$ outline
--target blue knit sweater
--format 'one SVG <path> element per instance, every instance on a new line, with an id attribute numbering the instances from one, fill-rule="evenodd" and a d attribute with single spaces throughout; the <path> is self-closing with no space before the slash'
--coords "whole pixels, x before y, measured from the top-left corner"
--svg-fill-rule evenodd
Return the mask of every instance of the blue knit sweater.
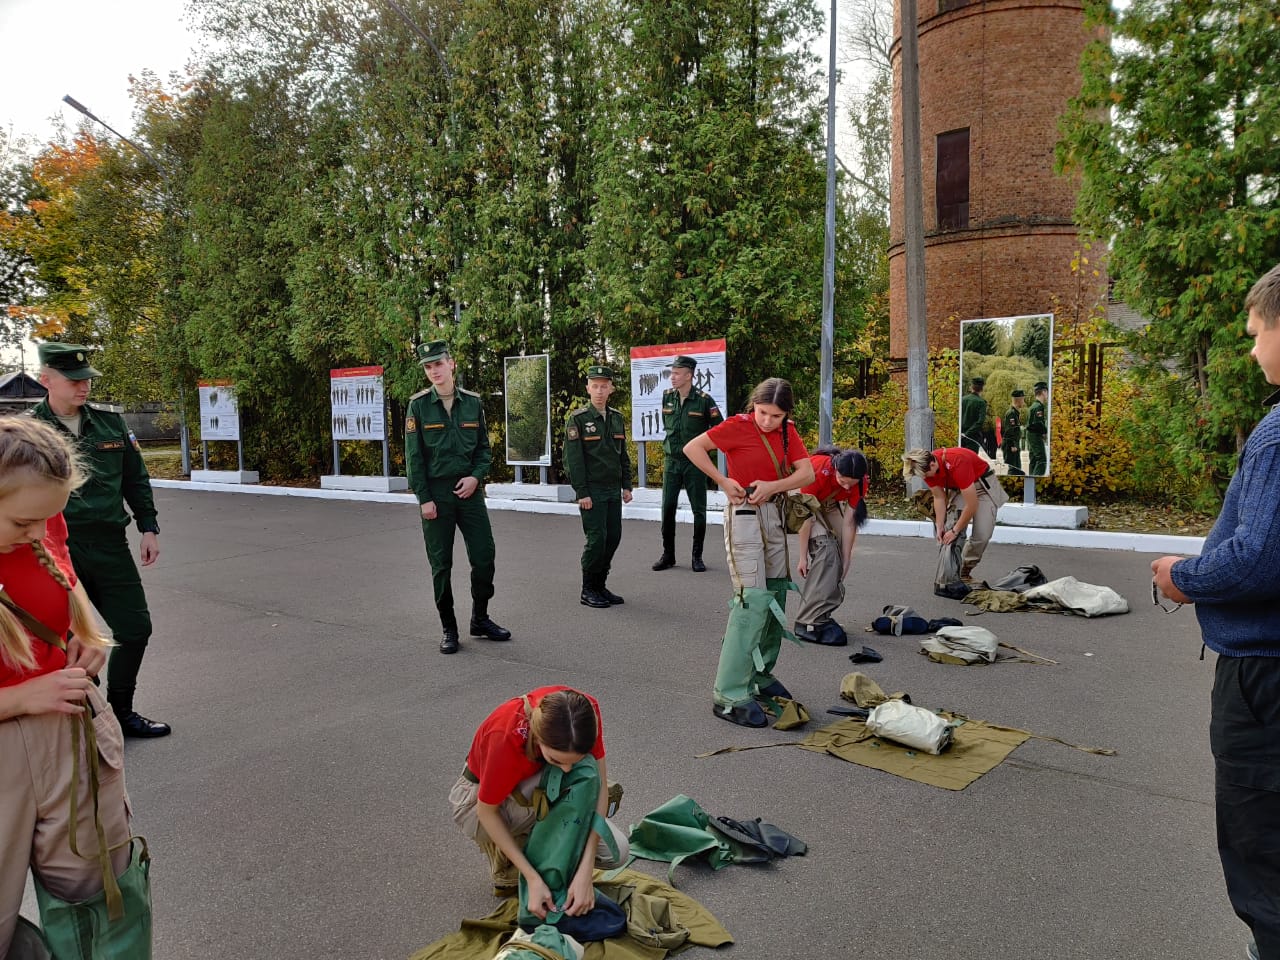
<path id="1" fill-rule="evenodd" d="M 1280 407 L 1274 407 L 1253 430 L 1242 453 L 1237 471 L 1230 483 L 1220 515 L 1205 542 L 1201 556 L 1176 563 L 1170 572 L 1175 586 L 1194 602 L 1205 645 L 1223 656 L 1280 656 Z"/>

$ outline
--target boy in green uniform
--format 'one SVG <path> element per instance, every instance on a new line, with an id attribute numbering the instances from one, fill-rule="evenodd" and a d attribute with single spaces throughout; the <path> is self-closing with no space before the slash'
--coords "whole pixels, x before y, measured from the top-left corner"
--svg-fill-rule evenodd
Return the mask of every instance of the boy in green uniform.
<path id="1" fill-rule="evenodd" d="M 1016 388 L 1011 394 L 1011 406 L 1002 420 L 1001 450 L 1010 476 L 1025 476 L 1021 462 L 1021 427 L 1022 409 L 1025 402 L 1025 391 Z"/>
<path id="2" fill-rule="evenodd" d="M 107 698 L 127 737 L 162 737 L 172 732 L 169 725 L 140 716 L 133 708 L 138 672 L 153 628 L 138 568 L 132 557 L 126 533 L 130 518 L 126 503 L 141 532 L 140 561 L 147 567 L 159 558 L 158 527 L 149 476 L 135 438 L 116 407 L 87 402 L 93 379 L 102 375 L 88 363 L 90 348 L 78 344 L 44 343 L 37 348 L 42 367 L 39 379 L 49 392 L 30 413 L 69 435 L 87 467 L 88 480 L 71 496 L 64 511 L 73 566 L 90 599 L 112 630 L 116 644 L 109 659 Z"/>
<path id="3" fill-rule="evenodd" d="M 591 402 L 568 415 L 563 461 L 579 506 L 586 542 L 581 561 L 583 578 L 580 602 L 590 607 L 603 608 L 623 603 L 624 599 L 608 590 L 606 583 L 612 559 L 620 542 L 622 529 L 621 507 L 632 500 L 631 468 L 622 413 L 606 404 L 614 390 L 613 373 L 607 366 L 594 365 L 587 370 L 587 387 Z"/>
<path id="4" fill-rule="evenodd" d="M 456 364 L 443 339 L 420 345 L 416 351 L 432 387 L 412 396 L 406 413 L 405 436 L 406 461 L 409 484 L 420 504 L 424 540 L 432 572 L 434 597 L 444 632 L 439 652 L 452 655 L 460 647 L 451 581 L 455 530 L 461 530 L 471 568 L 472 611 L 469 635 L 496 641 L 510 640 L 511 632 L 495 623 L 488 615 L 488 603 L 494 593 L 495 547 L 481 483 L 490 470 L 492 454 L 480 396 L 456 386 Z"/>
<path id="5" fill-rule="evenodd" d="M 971 391 L 962 398 L 960 408 L 960 445 L 975 452 L 982 448 L 988 407 L 986 400 L 981 396 L 986 381 L 981 377 L 974 377 L 971 381 Z"/>
<path id="6" fill-rule="evenodd" d="M 1048 432 L 1046 403 L 1048 396 L 1048 384 L 1042 380 L 1034 384 L 1034 400 L 1028 409 L 1027 418 L 1027 447 L 1029 454 L 1029 475 L 1034 476 L 1045 476 L 1048 472 L 1047 450 L 1046 441 Z"/>
<path id="7" fill-rule="evenodd" d="M 688 356 L 678 356 L 673 362 L 670 374 L 671 388 L 663 393 L 662 412 L 665 433 L 661 532 L 664 552 L 651 569 L 659 571 L 675 566 L 675 529 L 679 495 L 682 488 L 686 491 L 694 520 L 691 569 L 695 572 L 706 572 L 702 556 L 705 539 L 707 480 L 704 474 L 689 462 L 683 451 L 683 445 L 724 420 L 713 399 L 708 393 L 691 386 L 698 361 Z"/>

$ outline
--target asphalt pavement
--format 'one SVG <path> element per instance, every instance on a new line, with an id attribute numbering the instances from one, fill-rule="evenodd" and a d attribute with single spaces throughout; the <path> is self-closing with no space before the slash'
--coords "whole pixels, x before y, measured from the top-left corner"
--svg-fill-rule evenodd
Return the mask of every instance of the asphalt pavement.
<path id="1" fill-rule="evenodd" d="M 1109 758 L 1034 739 L 962 793 L 943 790 L 791 747 L 695 758 L 718 747 L 797 740 L 800 734 L 744 730 L 712 717 L 710 692 L 730 594 L 719 527 L 710 528 L 705 575 L 688 570 L 689 526 L 678 528 L 678 568 L 655 574 L 649 567 L 660 551 L 658 524 L 628 520 L 609 584 L 627 603 L 602 611 L 579 605 L 581 528 L 573 517 L 493 511 L 499 570 L 492 616 L 516 635 L 509 644 L 466 639 L 455 656 L 441 656 L 427 561 L 414 505 L 158 490 L 162 557 L 143 573 L 156 629 L 140 678 L 137 708 L 175 728 L 166 740 L 128 742 L 127 776 L 138 828 L 152 845 L 157 958 L 401 959 L 494 907 L 484 857 L 453 825 L 445 803 L 478 723 L 499 701 L 545 683 L 567 683 L 594 694 L 602 704 L 610 775 L 626 786 L 620 820 L 629 823 L 681 792 L 714 814 L 770 820 L 809 843 L 809 855 L 761 867 L 682 865 L 675 882 L 714 912 L 738 942 L 718 952 L 740 958 L 1144 960 L 1242 956 L 1247 935 L 1226 901 L 1215 848 L 1207 716 L 1214 656 L 1204 658 L 1192 609 L 1167 615 L 1150 605 L 1148 554 L 993 544 L 978 572 L 995 577 L 1022 563 L 1114 588 L 1129 600 L 1131 613 L 1099 620 L 1031 612 L 972 616 L 974 608 L 931 595 L 936 546 L 926 538 L 860 537 L 840 618 L 855 645 L 845 650 L 784 645 L 777 674 L 822 724 L 845 674 L 857 668 L 922 704 L 1118 752 Z M 914 641 L 862 632 L 887 603 L 909 603 L 923 615 L 972 617 L 1003 640 L 1060 663 L 955 667 L 927 662 Z M 453 582 L 463 625 L 469 610 L 467 568 L 460 539 Z M 846 656 L 864 642 L 879 649 L 884 662 L 854 667 Z M 637 867 L 663 877 L 667 865 L 641 861 Z"/>

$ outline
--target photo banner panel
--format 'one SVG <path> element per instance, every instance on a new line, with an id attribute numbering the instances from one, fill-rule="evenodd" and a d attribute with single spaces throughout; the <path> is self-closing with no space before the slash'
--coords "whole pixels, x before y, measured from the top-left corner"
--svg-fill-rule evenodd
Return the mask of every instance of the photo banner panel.
<path id="1" fill-rule="evenodd" d="M 508 465 L 545 467 L 551 465 L 550 360 L 548 353 L 530 356 L 504 358 L 504 401 L 506 461 Z"/>
<path id="2" fill-rule="evenodd" d="M 236 441 L 240 440 L 240 425 L 235 388 L 230 381 L 200 381 L 198 385 L 201 441 L 221 440 Z"/>
<path id="3" fill-rule="evenodd" d="M 379 366 L 331 369 L 331 427 L 334 440 L 358 440 L 381 441 L 386 440 L 385 401 L 383 378 L 384 367 Z"/>
<path id="4" fill-rule="evenodd" d="M 727 415 L 726 340 L 719 339 L 681 343 L 631 348 L 632 439 L 637 442 L 665 440 L 665 429 L 662 416 L 662 395 L 670 386 L 671 364 L 677 356 L 685 355 L 697 360 L 697 368 L 694 372 L 693 387 L 710 393 L 723 415 Z"/>

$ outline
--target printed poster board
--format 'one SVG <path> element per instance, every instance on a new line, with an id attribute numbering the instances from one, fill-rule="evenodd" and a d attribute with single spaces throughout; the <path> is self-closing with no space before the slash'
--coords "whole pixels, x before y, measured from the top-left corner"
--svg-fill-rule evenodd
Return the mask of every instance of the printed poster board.
<path id="1" fill-rule="evenodd" d="M 202 441 L 224 440 L 233 441 L 240 441 L 240 424 L 235 389 L 230 381 L 199 381 L 198 386 L 201 435 Z"/>
<path id="2" fill-rule="evenodd" d="M 382 365 L 331 369 L 331 404 L 332 434 L 334 440 L 361 440 L 382 441 L 386 439 L 385 402 Z"/>
<path id="3" fill-rule="evenodd" d="M 665 440 L 661 406 L 663 392 L 670 388 L 671 363 L 677 356 L 688 355 L 697 361 L 692 386 L 710 394 L 723 414 L 727 410 L 726 340 L 720 339 L 652 346 L 632 347 L 631 352 L 632 438 L 636 442 Z"/>

